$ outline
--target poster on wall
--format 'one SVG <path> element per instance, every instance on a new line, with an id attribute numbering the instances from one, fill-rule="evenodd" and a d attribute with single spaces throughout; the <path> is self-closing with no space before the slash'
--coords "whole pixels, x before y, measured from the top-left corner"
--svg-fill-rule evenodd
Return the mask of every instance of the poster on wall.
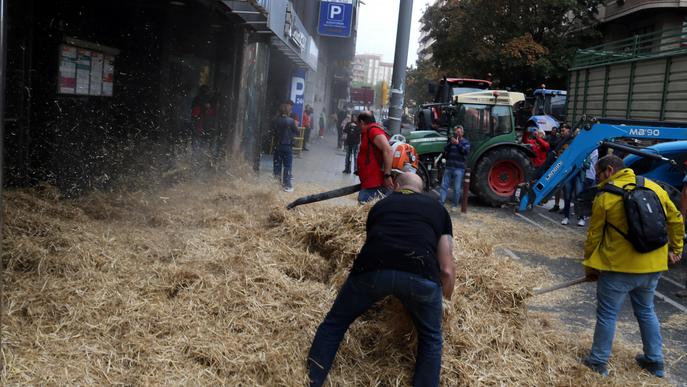
<path id="1" fill-rule="evenodd" d="M 59 92 L 65 94 L 75 94 L 76 82 L 76 71 L 77 49 L 71 46 L 63 45 L 61 48 L 61 54 L 58 83 Z"/>
<path id="2" fill-rule="evenodd" d="M 76 94 L 83 95 L 89 94 L 90 77 L 91 65 L 91 56 L 92 54 L 90 50 L 78 49 L 78 55 L 76 67 Z"/>
<path id="3" fill-rule="evenodd" d="M 88 94 L 98 96 L 102 94 L 103 72 L 103 65 L 104 55 L 100 53 L 93 52 L 91 58 L 90 86 Z"/>
<path id="4" fill-rule="evenodd" d="M 116 49 L 106 48 L 105 52 L 83 48 L 68 41 L 69 44 L 61 44 L 59 53 L 58 92 L 62 94 L 97 96 L 113 96 L 114 66 L 115 56 L 107 51 L 118 52 Z M 92 43 L 83 42 L 84 46 Z"/>
<path id="5" fill-rule="evenodd" d="M 113 96 L 114 68 L 114 57 L 109 55 L 104 55 L 103 66 L 102 89 L 102 96 Z"/>

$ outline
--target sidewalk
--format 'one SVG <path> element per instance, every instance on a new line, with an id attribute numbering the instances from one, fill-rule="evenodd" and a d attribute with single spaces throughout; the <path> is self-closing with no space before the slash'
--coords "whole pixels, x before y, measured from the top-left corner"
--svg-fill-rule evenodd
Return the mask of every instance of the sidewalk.
<path id="1" fill-rule="evenodd" d="M 334 189 L 359 183 L 358 177 L 353 174 L 343 174 L 345 163 L 345 151 L 336 150 L 336 134 L 327 133 L 323 140 L 313 135 L 311 140 L 307 145 L 309 150 L 294 154 L 293 181 L 295 191 L 299 196 L 306 193 L 299 191 L 299 186 L 310 185 L 317 185 L 326 189 Z M 263 155 L 260 164 L 260 176 L 272 176 L 273 166 L 272 155 Z"/>

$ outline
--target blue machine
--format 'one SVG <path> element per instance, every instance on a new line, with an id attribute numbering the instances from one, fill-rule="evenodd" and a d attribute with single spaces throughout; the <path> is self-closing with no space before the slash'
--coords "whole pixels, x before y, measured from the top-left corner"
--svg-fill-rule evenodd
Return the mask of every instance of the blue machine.
<path id="1" fill-rule="evenodd" d="M 617 139 L 627 138 L 653 140 L 687 140 L 687 129 L 686 124 L 635 120 L 595 119 L 587 120 L 583 118 L 579 133 L 572 141 L 569 146 L 538 180 L 532 183 L 525 183 L 516 190 L 515 199 L 519 204 L 519 211 L 525 211 L 540 203 L 562 186 L 580 173 L 584 166 L 585 160 L 593 150 L 603 145 L 612 148 L 651 159 L 657 159 L 677 166 L 676 162 L 651 151 L 647 152 L 636 148 L 614 143 L 609 141 Z"/>
<path id="2" fill-rule="evenodd" d="M 527 119 L 527 128 L 533 127 L 542 128 L 545 132 L 549 132 L 554 127 L 559 128 L 561 122 L 565 121 L 565 107 L 567 96 L 567 92 L 563 90 L 536 89 L 533 94 L 535 99 L 531 117 Z"/>
<path id="3" fill-rule="evenodd" d="M 685 172 L 684 164 L 687 160 L 687 141 L 675 141 L 657 144 L 643 149 L 644 151 L 654 153 L 675 161 L 677 165 L 650 158 L 641 157 L 636 155 L 629 155 L 624 159 L 626 166 L 632 168 L 636 174 L 640 174 L 654 181 L 661 181 L 669 184 L 677 190 L 681 190 Z"/>

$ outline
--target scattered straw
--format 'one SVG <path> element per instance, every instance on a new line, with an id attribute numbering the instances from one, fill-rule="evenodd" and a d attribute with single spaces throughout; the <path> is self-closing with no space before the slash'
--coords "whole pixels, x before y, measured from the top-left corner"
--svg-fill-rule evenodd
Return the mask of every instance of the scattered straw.
<path id="1" fill-rule="evenodd" d="M 301 386 L 306 384 L 305 357 L 315 330 L 330 306 L 363 240 L 367 206 L 314 204 L 287 213 L 283 205 L 296 196 L 277 194 L 277 188 L 248 179 L 225 182 L 185 183 L 160 192 L 95 193 L 78 200 L 64 200 L 50 187 L 7 192 L 2 257 L 4 265 L 2 377 L 3 385 L 78 384 L 174 385 Z M 494 252 L 496 245 L 518 240 L 522 232 L 505 223 L 472 213 L 485 227 L 461 227 L 461 217 L 455 222 L 458 275 L 454 300 L 445 303 L 442 379 L 444 385 L 631 385 L 659 383 L 632 364 L 633 352 L 617 344 L 609 379 L 603 380 L 582 366 L 579 360 L 589 346 L 590 335 L 572 336 L 550 316 L 528 313 L 525 303 L 532 286 L 539 285 L 544 272 L 528 269 Z M 399 303 L 389 300 L 362 316 L 352 327 L 341 348 L 329 379 L 334 386 L 374 385 L 409 386 L 416 339 L 410 322 Z"/>

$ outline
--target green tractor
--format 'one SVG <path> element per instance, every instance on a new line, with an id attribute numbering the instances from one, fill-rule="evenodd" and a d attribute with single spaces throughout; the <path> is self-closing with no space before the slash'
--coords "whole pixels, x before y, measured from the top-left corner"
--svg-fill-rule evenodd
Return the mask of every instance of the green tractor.
<path id="1" fill-rule="evenodd" d="M 445 163 L 443 152 L 452 128 L 458 125 L 463 125 L 465 137 L 471 142 L 471 151 L 468 157 L 467 165 L 471 172 L 470 183 L 470 191 L 490 206 L 498 206 L 510 202 L 519 183 L 530 180 L 533 170 L 530 159 L 534 154 L 530 147 L 523 145 L 520 141 L 521 134 L 515 129 L 514 107 L 525 102 L 525 96 L 521 93 L 505 91 L 487 90 L 478 92 L 468 93 L 454 96 L 452 103 L 442 108 L 439 121 L 441 125 L 435 130 L 420 130 L 412 132 L 405 136 L 408 143 L 414 146 L 420 158 L 419 173 L 425 184 L 425 189 L 429 191 L 440 185 Z"/>

